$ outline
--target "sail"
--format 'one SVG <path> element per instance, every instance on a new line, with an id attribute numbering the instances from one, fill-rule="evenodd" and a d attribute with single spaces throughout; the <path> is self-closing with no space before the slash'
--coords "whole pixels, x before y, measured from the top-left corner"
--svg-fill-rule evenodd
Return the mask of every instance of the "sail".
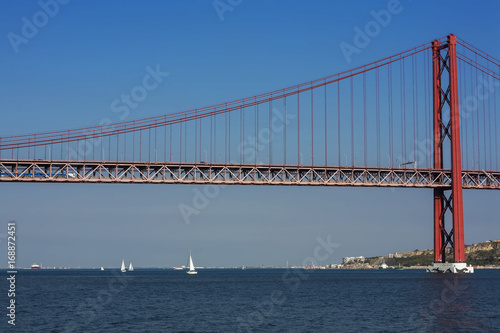
<path id="1" fill-rule="evenodd" d="M 189 271 L 188 269 L 187 274 L 197 274 L 197 273 L 194 266 L 191 254 L 191 252 L 190 250 L 187 266 L 189 267 Z"/>
<path id="2" fill-rule="evenodd" d="M 133 265 L 132 267 L 132 263 L 130 263 L 128 271 L 129 270 L 130 271 L 134 270 Z"/>
<path id="3" fill-rule="evenodd" d="M 189 270 L 191 271 L 195 270 L 191 255 L 190 254 L 189 261 Z"/>
<path id="4" fill-rule="evenodd" d="M 124 260 L 122 260 L 121 269 L 121 270 L 123 273 L 126 269 L 124 262 Z"/>

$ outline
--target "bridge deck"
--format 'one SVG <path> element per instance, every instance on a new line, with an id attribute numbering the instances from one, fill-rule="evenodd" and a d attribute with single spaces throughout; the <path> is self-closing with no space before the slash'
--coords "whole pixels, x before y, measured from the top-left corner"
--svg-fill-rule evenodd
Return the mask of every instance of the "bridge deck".
<path id="1" fill-rule="evenodd" d="M 284 165 L 226 164 L 155 162 L 133 162 L 38 160 L 10 160 L 2 159 L 0 163 L 0 182 L 58 182 L 81 183 L 153 183 L 166 184 L 170 183 L 189 184 L 270 185 L 346 186 L 428 188 L 451 187 L 451 171 L 446 169 L 442 170 L 426 169 L 370 167 Z M 462 170 L 462 188 L 467 189 L 500 189 L 500 171 Z"/>

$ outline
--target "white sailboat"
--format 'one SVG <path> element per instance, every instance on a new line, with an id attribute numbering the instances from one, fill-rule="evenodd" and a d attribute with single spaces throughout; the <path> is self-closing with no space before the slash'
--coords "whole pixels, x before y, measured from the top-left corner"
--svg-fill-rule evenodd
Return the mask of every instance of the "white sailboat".
<path id="1" fill-rule="evenodd" d="M 132 263 L 130 263 L 128 270 L 131 271 L 135 270 L 134 269 L 132 265 Z"/>
<path id="2" fill-rule="evenodd" d="M 197 274 L 197 271 L 195 269 L 192 258 L 191 253 L 191 251 L 190 250 L 188 262 L 187 266 L 189 267 L 189 270 L 185 273 L 190 274 Z"/>
<path id="3" fill-rule="evenodd" d="M 121 272 L 126 272 L 126 268 L 124 262 L 124 260 L 122 260 L 121 268 Z"/>
<path id="4" fill-rule="evenodd" d="M 103 271 L 104 271 L 104 268 L 101 266 L 100 270 Z"/>

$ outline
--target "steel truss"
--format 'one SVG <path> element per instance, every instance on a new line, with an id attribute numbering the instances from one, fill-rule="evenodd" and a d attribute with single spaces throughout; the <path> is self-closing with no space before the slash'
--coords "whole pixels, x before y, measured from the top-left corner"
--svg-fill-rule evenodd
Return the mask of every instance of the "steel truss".
<path id="1" fill-rule="evenodd" d="M 396 168 L 329 166 L 324 167 L 318 166 L 278 165 L 184 163 L 126 162 L 24 160 L 0 160 L 0 182 L 55 182 L 78 183 L 118 183 L 201 184 L 258 185 L 290 185 L 387 187 L 402 188 L 436 188 L 444 190 L 451 188 L 452 182 L 451 170 Z M 464 170 L 462 174 L 462 187 L 466 189 L 500 189 L 500 171 Z"/>

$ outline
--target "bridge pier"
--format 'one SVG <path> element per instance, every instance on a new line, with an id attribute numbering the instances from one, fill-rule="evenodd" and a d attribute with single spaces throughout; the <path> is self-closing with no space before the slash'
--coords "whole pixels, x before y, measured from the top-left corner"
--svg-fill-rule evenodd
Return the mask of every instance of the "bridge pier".
<path id="1" fill-rule="evenodd" d="M 442 44 L 437 40 L 432 42 L 433 58 L 433 104 L 434 168 L 439 169 L 444 169 L 443 156 L 443 147 L 445 140 L 449 138 L 450 146 L 452 182 L 450 188 L 434 188 L 434 265 L 427 268 L 427 272 L 448 272 L 455 273 L 460 272 L 473 273 L 473 268 L 466 265 L 465 260 L 463 211 L 462 180 L 460 136 L 460 130 L 456 46 L 456 36 L 450 34 L 446 42 Z M 445 226 L 445 216 L 448 211 L 452 216 L 452 229 L 448 232 Z M 446 262 L 446 248 L 449 244 L 452 248 L 453 262 Z M 443 123 L 443 113 L 445 109 L 449 110 L 449 120 L 447 124 Z M 443 89 L 443 78 L 448 82 L 448 86 Z M 449 75 L 447 81 L 443 74 L 446 69 Z"/>
<path id="2" fill-rule="evenodd" d="M 442 263 L 436 262 L 431 266 L 427 267 L 426 271 L 432 273 L 474 273 L 474 268 L 471 266 L 467 266 L 466 262 L 458 263 Z"/>

